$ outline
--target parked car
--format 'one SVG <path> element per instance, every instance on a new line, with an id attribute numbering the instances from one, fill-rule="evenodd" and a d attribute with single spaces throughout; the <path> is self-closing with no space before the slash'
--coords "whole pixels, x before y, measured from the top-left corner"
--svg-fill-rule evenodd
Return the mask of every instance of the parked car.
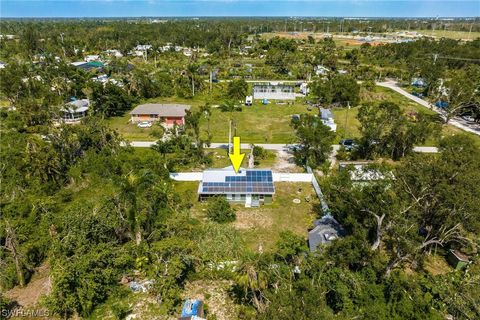
<path id="1" fill-rule="evenodd" d="M 357 145 L 354 141 L 353 139 L 344 139 L 340 141 L 340 145 L 342 145 L 345 149 L 347 151 L 352 151 Z"/>
<path id="2" fill-rule="evenodd" d="M 144 121 L 140 122 L 136 125 L 140 128 L 148 128 L 152 127 L 152 123 L 148 121 Z"/>
<path id="3" fill-rule="evenodd" d="M 471 122 L 475 122 L 475 118 L 473 116 L 466 114 L 467 115 L 462 115 L 461 118 L 466 121 Z"/>

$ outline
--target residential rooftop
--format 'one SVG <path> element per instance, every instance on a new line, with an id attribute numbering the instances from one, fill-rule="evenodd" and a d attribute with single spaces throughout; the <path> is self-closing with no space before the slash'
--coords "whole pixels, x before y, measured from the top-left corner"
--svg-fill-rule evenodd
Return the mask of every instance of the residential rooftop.
<path id="1" fill-rule="evenodd" d="M 149 114 L 147 115 L 153 114 L 158 115 L 162 117 L 183 117 L 186 115 L 186 111 L 192 107 L 190 105 L 172 104 L 142 104 L 133 109 L 130 113 L 130 115 L 144 115 Z"/>

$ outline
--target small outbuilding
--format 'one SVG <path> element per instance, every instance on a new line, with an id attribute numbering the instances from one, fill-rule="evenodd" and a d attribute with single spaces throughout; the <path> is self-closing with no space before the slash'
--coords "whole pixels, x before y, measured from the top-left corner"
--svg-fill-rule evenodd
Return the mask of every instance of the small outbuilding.
<path id="1" fill-rule="evenodd" d="M 310 251 L 312 252 L 316 251 L 318 247 L 322 245 L 326 245 L 330 243 L 334 240 L 346 235 L 345 231 L 338 221 L 334 217 L 328 214 L 314 222 L 314 227 L 308 234 L 308 242 Z"/>
<path id="2" fill-rule="evenodd" d="M 165 126 L 184 125 L 185 123 L 185 118 L 187 110 L 190 110 L 191 106 L 187 105 L 173 104 L 143 104 L 138 106 L 130 112 L 131 118 L 131 122 L 136 123 L 144 121 L 149 121 L 153 122 L 158 121 L 162 121 Z"/>

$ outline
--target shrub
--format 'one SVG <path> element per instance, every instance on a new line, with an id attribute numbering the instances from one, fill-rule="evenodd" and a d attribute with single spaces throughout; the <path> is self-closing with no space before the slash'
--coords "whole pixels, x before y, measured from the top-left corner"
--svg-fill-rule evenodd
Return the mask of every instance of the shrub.
<path id="1" fill-rule="evenodd" d="M 228 202 L 225 197 L 218 196 L 212 198 L 208 200 L 208 206 L 206 212 L 208 218 L 218 223 L 223 223 L 235 221 L 236 217 L 235 211 Z"/>

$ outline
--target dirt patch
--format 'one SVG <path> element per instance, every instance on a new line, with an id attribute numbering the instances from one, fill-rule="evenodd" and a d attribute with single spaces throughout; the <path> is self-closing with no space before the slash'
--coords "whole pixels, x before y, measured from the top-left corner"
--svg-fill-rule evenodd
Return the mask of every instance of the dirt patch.
<path id="1" fill-rule="evenodd" d="M 18 286 L 6 292 L 5 296 L 9 299 L 16 302 L 19 306 L 24 307 L 30 307 L 37 306 L 41 297 L 50 293 L 51 289 L 51 280 L 49 274 L 49 263 L 45 263 L 36 269 L 34 274 L 32 278 L 28 284 L 23 288 Z"/>
<path id="2" fill-rule="evenodd" d="M 241 230 L 246 230 L 262 228 L 266 228 L 270 227 L 273 223 L 272 217 L 265 214 L 265 212 L 261 209 L 253 211 L 253 210 L 242 211 L 244 210 L 237 210 L 236 214 L 237 216 L 236 220 L 234 223 L 234 228 Z"/>
<path id="3" fill-rule="evenodd" d="M 301 168 L 297 167 L 295 163 L 293 154 L 284 150 L 281 150 L 277 151 L 276 161 L 272 168 L 273 172 L 297 172 L 301 171 Z"/>
<path id="4" fill-rule="evenodd" d="M 210 318 L 209 315 L 214 315 L 218 319 L 226 320 L 233 319 L 237 319 L 237 308 L 229 294 L 229 291 L 234 281 L 220 280 L 200 280 L 192 282 L 186 284 L 184 293 L 182 295 L 184 299 L 200 299 L 205 303 L 208 311 L 207 315 L 207 319 Z"/>

